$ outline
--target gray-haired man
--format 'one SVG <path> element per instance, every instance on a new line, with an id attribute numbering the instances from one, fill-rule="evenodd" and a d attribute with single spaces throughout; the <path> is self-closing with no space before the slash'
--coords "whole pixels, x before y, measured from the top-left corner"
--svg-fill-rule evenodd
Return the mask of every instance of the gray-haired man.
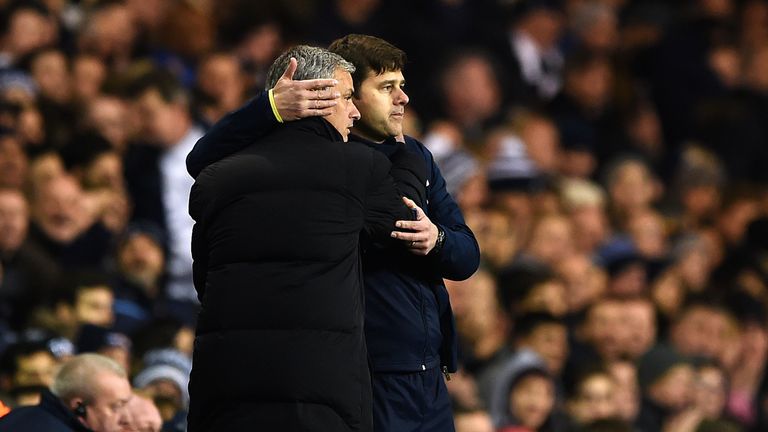
<path id="1" fill-rule="evenodd" d="M 351 75 L 354 67 L 337 55 L 320 48 L 297 46 L 282 54 L 272 66 L 268 86 L 273 86 L 293 56 L 299 63 L 294 79 L 335 78 L 341 98 L 329 116 L 308 118 L 286 124 L 238 152 L 206 168 L 197 177 L 190 199 L 190 212 L 195 221 L 192 245 L 195 284 L 202 306 L 198 322 L 190 390 L 189 431 L 237 430 L 372 431 L 371 389 L 363 331 L 362 276 L 360 264 L 360 241 L 387 243 L 397 220 L 410 219 L 411 213 L 401 199 L 390 172 L 423 192 L 423 175 L 406 153 L 392 162 L 366 146 L 346 142 L 350 127 L 360 116 L 352 100 L 354 90 Z"/>
<path id="2" fill-rule="evenodd" d="M 125 371 L 113 360 L 97 354 L 81 354 L 67 361 L 61 368 L 55 378 L 51 391 L 44 391 L 40 402 L 37 406 L 19 408 L 12 411 L 0 420 L 0 432 L 11 431 L 47 431 L 118 432 L 130 422 L 126 405 L 133 396 Z"/>

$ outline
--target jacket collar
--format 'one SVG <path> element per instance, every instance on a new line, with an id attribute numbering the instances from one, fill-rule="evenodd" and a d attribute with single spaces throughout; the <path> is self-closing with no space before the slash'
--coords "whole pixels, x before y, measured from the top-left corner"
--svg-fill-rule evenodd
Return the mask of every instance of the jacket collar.
<path id="1" fill-rule="evenodd" d="M 342 135 L 327 121 L 321 117 L 315 116 L 284 123 L 284 127 L 314 134 L 332 141 L 343 141 Z"/>
<path id="2" fill-rule="evenodd" d="M 64 405 L 64 403 L 56 396 L 48 390 L 44 390 L 41 394 L 41 399 L 39 405 L 40 408 L 49 413 L 71 428 L 73 430 L 79 432 L 93 432 L 90 428 L 86 427 L 74 413 Z"/>

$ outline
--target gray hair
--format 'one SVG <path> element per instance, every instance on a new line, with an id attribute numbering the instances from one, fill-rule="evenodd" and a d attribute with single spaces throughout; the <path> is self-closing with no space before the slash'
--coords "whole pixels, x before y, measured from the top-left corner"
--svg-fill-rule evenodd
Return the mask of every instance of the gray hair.
<path id="1" fill-rule="evenodd" d="M 79 397 L 87 400 L 92 399 L 96 396 L 95 391 L 96 378 L 101 373 L 105 372 L 113 374 L 122 378 L 127 378 L 125 370 L 117 363 L 113 360 L 101 355 L 89 353 L 78 355 L 67 361 L 60 369 L 56 375 L 51 389 L 54 394 L 64 401 Z"/>
<path id="2" fill-rule="evenodd" d="M 354 65 L 338 55 L 322 48 L 305 45 L 298 45 L 289 49 L 282 54 L 274 61 L 269 70 L 266 82 L 266 88 L 269 89 L 273 88 L 288 66 L 291 57 L 296 58 L 297 62 L 297 69 L 293 77 L 294 80 L 328 79 L 333 77 L 335 70 L 339 68 L 350 73 L 355 71 Z"/>

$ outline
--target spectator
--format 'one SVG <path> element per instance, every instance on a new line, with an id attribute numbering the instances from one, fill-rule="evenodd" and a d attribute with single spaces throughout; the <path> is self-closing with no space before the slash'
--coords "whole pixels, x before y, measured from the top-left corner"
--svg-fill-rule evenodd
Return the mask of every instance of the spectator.
<path id="1" fill-rule="evenodd" d="M 608 371 L 599 367 L 589 369 L 576 372 L 571 378 L 572 382 L 566 390 L 568 412 L 572 421 L 575 425 L 582 426 L 601 420 L 613 418 L 618 414 L 615 396 L 617 384 Z"/>
<path id="2" fill-rule="evenodd" d="M 160 413 L 152 400 L 139 394 L 135 393 L 126 406 L 130 419 L 130 424 L 122 428 L 120 432 L 160 432 L 162 425 L 163 425 Z"/>
<path id="3" fill-rule="evenodd" d="M 62 431 L 89 431 L 118 432 L 129 421 L 126 406 L 132 397 L 130 385 L 122 368 L 111 360 L 95 354 L 84 354 L 75 357 L 63 365 L 54 379 L 51 391 L 45 390 L 38 405 L 14 410 L 0 420 L 0 431 L 33 430 Z"/>
<path id="4" fill-rule="evenodd" d="M 636 425 L 643 430 L 661 430 L 674 424 L 681 419 L 686 419 L 693 395 L 693 370 L 689 363 L 674 349 L 664 345 L 660 345 L 655 347 L 640 359 L 638 369 L 638 378 L 643 394 L 643 400 Z"/>

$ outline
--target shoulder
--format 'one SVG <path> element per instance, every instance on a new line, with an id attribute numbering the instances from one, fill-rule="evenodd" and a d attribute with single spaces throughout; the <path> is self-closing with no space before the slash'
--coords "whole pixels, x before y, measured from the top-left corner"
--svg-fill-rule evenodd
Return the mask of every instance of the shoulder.
<path id="1" fill-rule="evenodd" d="M 425 145 L 415 138 L 409 136 L 405 136 L 405 143 L 407 148 L 420 154 L 425 160 L 430 165 L 434 163 L 434 158 L 431 152 Z"/>

